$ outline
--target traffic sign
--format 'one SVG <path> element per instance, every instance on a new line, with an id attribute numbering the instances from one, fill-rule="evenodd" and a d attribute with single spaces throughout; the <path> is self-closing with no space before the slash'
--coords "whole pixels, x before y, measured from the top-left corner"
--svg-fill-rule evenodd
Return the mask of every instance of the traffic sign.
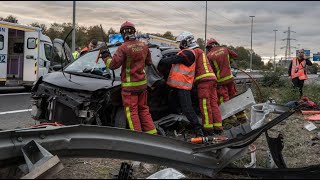
<path id="1" fill-rule="evenodd" d="M 313 61 L 320 61 L 320 54 L 313 54 Z"/>
<path id="2" fill-rule="evenodd" d="M 310 56 L 310 50 L 304 50 L 305 57 L 306 56 Z M 296 50 L 296 56 L 298 56 L 298 54 L 299 50 Z"/>

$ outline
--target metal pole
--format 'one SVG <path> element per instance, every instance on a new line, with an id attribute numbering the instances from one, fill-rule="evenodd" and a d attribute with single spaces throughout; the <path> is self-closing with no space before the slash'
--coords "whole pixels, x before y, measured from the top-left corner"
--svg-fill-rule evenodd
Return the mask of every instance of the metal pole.
<path id="1" fill-rule="evenodd" d="M 207 37 L 206 39 L 207 31 L 207 0 L 206 3 L 206 8 L 205 21 L 205 36 L 204 43 L 206 46 L 206 41 Z M 205 49 L 204 47 L 205 53 L 207 53 L 206 47 Z"/>
<path id="2" fill-rule="evenodd" d="M 253 17 L 256 17 L 254 16 L 248 16 L 252 18 L 251 27 L 251 46 L 250 59 L 250 71 L 252 71 L 252 53 L 253 55 L 252 46 L 252 37 L 253 23 Z"/>
<path id="3" fill-rule="evenodd" d="M 278 30 L 274 30 L 275 34 L 275 38 L 274 47 L 274 63 L 273 61 L 274 69 L 274 73 L 276 70 L 276 65 L 275 61 L 276 55 L 276 31 Z"/>
<path id="4" fill-rule="evenodd" d="M 37 51 L 38 49 L 37 56 L 38 56 L 37 59 L 37 70 L 36 79 L 37 81 L 40 76 L 39 75 L 40 73 L 39 72 L 39 68 L 40 64 L 39 66 L 40 56 L 40 49 L 41 45 L 40 47 L 41 39 L 41 31 L 43 30 L 39 29 L 38 32 L 38 38 Z"/>
<path id="5" fill-rule="evenodd" d="M 75 50 L 75 36 L 76 32 L 75 25 L 75 19 L 76 13 L 75 15 L 76 7 L 75 9 L 76 5 L 76 1 L 73 1 L 73 25 L 72 40 L 72 54 Z"/>

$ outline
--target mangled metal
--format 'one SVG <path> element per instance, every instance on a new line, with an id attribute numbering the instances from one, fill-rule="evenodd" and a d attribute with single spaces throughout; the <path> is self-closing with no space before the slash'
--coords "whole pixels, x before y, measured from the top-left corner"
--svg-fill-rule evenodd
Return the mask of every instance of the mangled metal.
<path id="1" fill-rule="evenodd" d="M 234 149 L 222 148 L 218 151 L 192 154 L 192 149 L 199 146 L 170 138 L 142 133 L 129 130 L 110 127 L 104 127 L 80 125 L 47 128 L 27 129 L 13 130 L 0 132 L 0 139 L 1 143 L 0 154 L 0 167 L 17 164 L 18 160 L 23 160 L 23 155 L 20 149 L 33 139 L 50 152 L 59 156 L 78 157 L 104 157 L 135 160 L 156 164 L 160 164 L 175 168 L 200 173 L 212 177 L 225 166 L 236 159 L 240 158 L 246 152 L 246 148 Z"/>

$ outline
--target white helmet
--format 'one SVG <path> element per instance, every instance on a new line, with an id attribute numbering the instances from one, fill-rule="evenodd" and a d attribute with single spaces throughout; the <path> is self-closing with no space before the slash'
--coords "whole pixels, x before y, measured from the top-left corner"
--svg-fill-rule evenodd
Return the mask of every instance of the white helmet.
<path id="1" fill-rule="evenodd" d="M 177 36 L 176 41 L 179 42 L 180 42 L 180 49 L 184 49 L 186 48 L 193 49 L 197 47 L 199 47 L 199 46 L 196 42 L 192 33 L 190 32 L 185 31 L 181 33 Z"/>

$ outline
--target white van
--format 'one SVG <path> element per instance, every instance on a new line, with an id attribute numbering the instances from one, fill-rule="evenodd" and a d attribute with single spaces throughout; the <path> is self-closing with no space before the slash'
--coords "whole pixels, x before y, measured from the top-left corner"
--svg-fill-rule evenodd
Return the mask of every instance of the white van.
<path id="1" fill-rule="evenodd" d="M 37 80 L 41 76 L 48 73 L 50 63 L 52 47 L 52 42 L 49 37 L 42 34 L 40 28 L 26 26 L 18 24 L 0 21 L 0 85 L 15 85 L 32 86 L 33 82 Z"/>

